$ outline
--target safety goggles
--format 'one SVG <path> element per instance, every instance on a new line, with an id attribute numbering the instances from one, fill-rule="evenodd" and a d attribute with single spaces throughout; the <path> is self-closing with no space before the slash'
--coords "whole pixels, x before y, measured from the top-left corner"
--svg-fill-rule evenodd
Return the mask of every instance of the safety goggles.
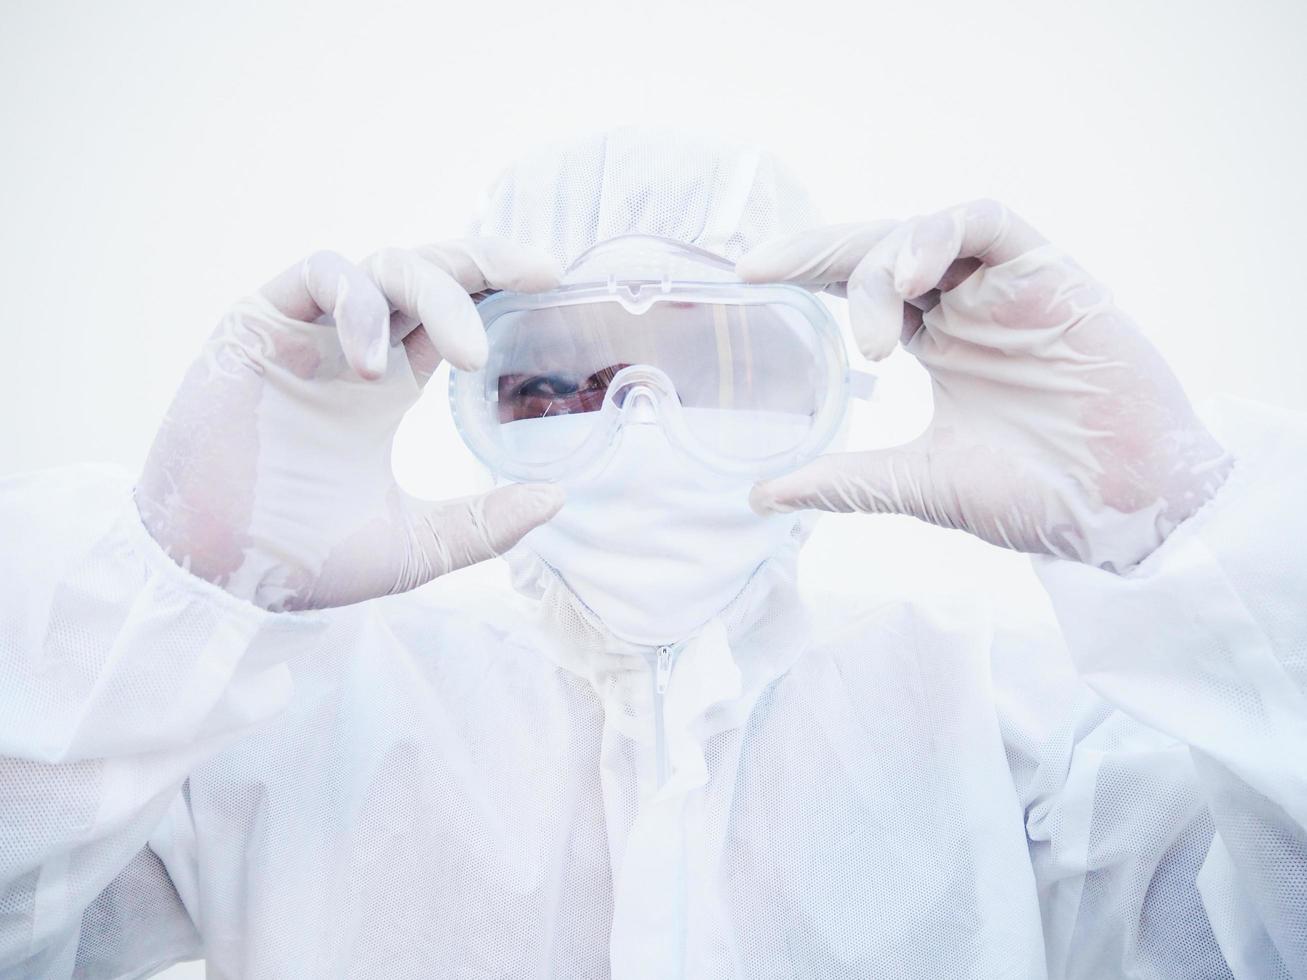
<path id="1" fill-rule="evenodd" d="M 851 376 L 839 328 L 825 305 L 802 287 L 741 283 L 730 261 L 681 243 L 644 236 L 624 236 L 598 244 L 571 263 L 558 289 L 536 294 L 495 292 L 476 306 L 486 329 L 489 354 L 483 369 L 451 372 L 450 397 L 455 425 L 472 452 L 496 474 L 518 481 L 557 481 L 580 478 L 604 465 L 627 425 L 658 425 L 674 448 L 701 465 L 726 476 L 760 480 L 799 466 L 818 455 L 831 441 L 843 421 L 851 391 Z M 859 375 L 852 382 L 858 393 L 870 390 L 869 376 Z"/>

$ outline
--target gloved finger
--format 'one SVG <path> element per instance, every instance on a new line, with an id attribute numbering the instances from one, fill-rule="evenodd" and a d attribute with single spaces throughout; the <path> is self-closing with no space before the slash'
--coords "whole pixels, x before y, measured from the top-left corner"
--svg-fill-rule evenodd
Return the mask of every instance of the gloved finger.
<path id="1" fill-rule="evenodd" d="M 960 260 L 972 259 L 990 265 L 1005 262 L 1046 243 L 1046 239 L 1021 218 L 997 201 L 983 199 L 912 220 L 910 233 L 900 246 L 894 260 L 894 282 L 898 293 L 908 298 L 919 296 L 933 289 L 944 289 L 943 280 Z"/>
<path id="2" fill-rule="evenodd" d="M 765 242 L 753 248 L 736 262 L 736 273 L 747 282 L 786 282 L 809 286 L 822 286 L 847 282 L 858 264 L 874 246 L 899 225 L 897 221 L 884 220 L 868 223 L 855 223 L 824 226 Z"/>
<path id="3" fill-rule="evenodd" d="M 962 243 L 964 220 L 957 210 L 949 210 L 914 219 L 910 223 L 909 230 L 894 258 L 893 278 L 896 291 L 906 300 L 921 296 L 937 286 L 947 268 L 958 256 Z"/>
<path id="4" fill-rule="evenodd" d="M 807 509 L 840 512 L 907 514 L 929 520 L 929 454 L 912 443 L 892 449 L 824 455 L 801 469 L 753 486 L 749 505 L 760 515 Z"/>
<path id="5" fill-rule="evenodd" d="M 921 325 L 922 315 L 939 305 L 942 294 L 956 287 L 972 275 L 982 265 L 977 258 L 958 259 L 950 265 L 936 287 L 918 296 L 908 298 L 904 305 L 905 330 L 903 341 Z M 911 324 L 911 330 L 908 329 L 907 324 Z"/>
<path id="6" fill-rule="evenodd" d="M 467 290 L 442 268 L 424 259 L 417 250 L 386 248 L 375 253 L 364 262 L 364 267 L 393 307 L 415 324 L 421 323 L 438 354 L 462 370 L 473 370 L 485 363 L 487 351 L 484 327 Z"/>
<path id="7" fill-rule="evenodd" d="M 489 289 L 510 290 L 520 292 L 539 292 L 557 286 L 563 272 L 559 262 L 550 254 L 538 248 L 519 244 L 502 238 L 477 237 L 419 246 L 415 251 L 423 258 L 444 270 L 468 293 L 476 293 Z"/>
<path id="8" fill-rule="evenodd" d="M 339 254 L 331 251 L 319 251 L 286 270 L 258 291 L 281 312 L 292 319 L 310 322 L 325 313 L 332 316 L 347 363 L 363 378 L 371 380 L 381 377 L 385 371 L 389 338 L 389 307 L 383 295 L 365 272 Z"/>
<path id="9" fill-rule="evenodd" d="M 423 326 L 419 325 L 404 334 L 402 342 L 408 358 L 410 368 L 419 387 L 424 387 L 439 365 L 441 358 L 439 353 Z"/>
<path id="10" fill-rule="evenodd" d="M 414 534 L 414 549 L 401 573 L 399 591 L 406 591 L 440 575 L 496 556 L 510 548 L 528 532 L 553 517 L 566 501 L 562 488 L 555 484 L 515 484 L 496 489 L 483 495 L 432 504 L 420 518 Z"/>
<path id="11" fill-rule="evenodd" d="M 904 321 L 904 297 L 897 288 L 894 280 L 893 261 L 912 228 L 911 223 L 900 226 L 877 242 L 852 272 L 848 284 L 849 317 L 855 340 L 864 356 L 872 360 L 881 360 L 892 352 L 899 341 Z"/>

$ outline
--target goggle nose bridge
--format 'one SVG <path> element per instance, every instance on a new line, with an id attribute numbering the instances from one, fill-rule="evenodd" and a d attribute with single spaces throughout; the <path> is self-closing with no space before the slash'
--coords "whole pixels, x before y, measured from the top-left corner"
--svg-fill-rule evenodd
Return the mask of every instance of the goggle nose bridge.
<path id="1" fill-rule="evenodd" d="M 679 400 L 675 388 L 670 379 L 663 371 L 650 365 L 636 364 L 627 366 L 615 374 L 608 386 L 605 395 L 605 403 L 618 413 L 624 424 L 651 424 L 657 422 L 660 409 L 659 403 L 678 404 Z"/>
<path id="2" fill-rule="evenodd" d="M 620 420 L 622 425 L 641 424 L 658 424 L 657 396 L 645 385 L 627 388 L 620 404 Z"/>

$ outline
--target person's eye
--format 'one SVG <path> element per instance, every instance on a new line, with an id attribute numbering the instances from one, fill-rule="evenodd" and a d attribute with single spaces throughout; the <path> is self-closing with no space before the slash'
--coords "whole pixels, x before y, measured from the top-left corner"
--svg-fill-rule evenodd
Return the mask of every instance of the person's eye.
<path id="1" fill-rule="evenodd" d="M 528 379 L 518 387 L 517 392 L 518 397 L 556 397 L 570 395 L 576 393 L 578 386 L 574 380 L 560 375 L 539 375 Z"/>

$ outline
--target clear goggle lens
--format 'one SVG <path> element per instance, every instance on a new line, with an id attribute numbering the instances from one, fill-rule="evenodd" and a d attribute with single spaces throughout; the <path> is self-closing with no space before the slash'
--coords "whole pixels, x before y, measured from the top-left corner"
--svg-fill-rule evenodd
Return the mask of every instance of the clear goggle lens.
<path id="1" fill-rule="evenodd" d="M 495 293 L 477 306 L 487 327 L 489 357 L 483 370 L 451 373 L 451 402 L 458 427 L 468 445 L 491 469 L 508 478 L 557 480 L 577 476 L 601 461 L 625 424 L 657 424 L 684 454 L 723 474 L 760 479 L 803 464 L 827 446 L 842 421 L 848 396 L 848 369 L 838 328 L 821 302 L 799 287 L 710 282 L 617 281 L 610 276 L 605 282 L 572 284 L 544 294 Z"/>

